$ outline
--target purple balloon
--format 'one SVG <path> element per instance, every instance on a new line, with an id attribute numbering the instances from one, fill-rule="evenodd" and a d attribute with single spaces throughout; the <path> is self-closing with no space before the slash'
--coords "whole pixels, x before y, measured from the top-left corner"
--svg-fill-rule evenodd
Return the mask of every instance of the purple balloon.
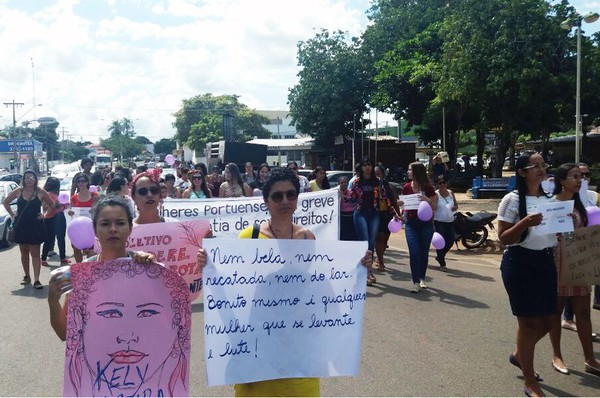
<path id="1" fill-rule="evenodd" d="M 64 205 L 69 203 L 70 202 L 70 198 L 68 193 L 64 192 L 58 195 L 58 199 L 57 197 L 59 203 Z"/>
<path id="2" fill-rule="evenodd" d="M 95 241 L 95 237 L 94 233 L 92 220 L 90 218 L 79 216 L 72 220 L 69 225 L 67 229 L 67 233 L 70 240 L 73 246 L 81 250 L 89 249 L 94 246 Z"/>
<path id="3" fill-rule="evenodd" d="M 399 232 L 401 230 L 402 226 L 402 221 L 398 219 L 393 218 L 388 224 L 388 228 L 390 232 L 395 233 Z"/>
<path id="4" fill-rule="evenodd" d="M 170 155 L 166 155 L 164 160 L 165 160 L 166 163 L 170 165 L 173 165 L 175 161 L 175 159 L 173 155 L 169 154 Z"/>
<path id="5" fill-rule="evenodd" d="M 89 190 L 92 193 L 97 193 L 98 191 L 98 187 L 95 185 L 90 185 Z"/>
<path id="6" fill-rule="evenodd" d="M 439 250 L 443 249 L 445 245 L 445 241 L 443 237 L 440 233 L 436 232 L 434 232 L 431 243 L 432 243 L 432 245 L 435 249 Z"/>
<path id="7" fill-rule="evenodd" d="M 588 220 L 588 226 L 599 225 L 600 225 L 600 208 L 596 206 L 587 206 L 586 209 Z"/>
<path id="8" fill-rule="evenodd" d="M 424 201 L 421 201 L 418 208 L 417 213 L 419 220 L 424 221 L 430 221 L 433 215 L 432 209 L 428 202 Z"/>

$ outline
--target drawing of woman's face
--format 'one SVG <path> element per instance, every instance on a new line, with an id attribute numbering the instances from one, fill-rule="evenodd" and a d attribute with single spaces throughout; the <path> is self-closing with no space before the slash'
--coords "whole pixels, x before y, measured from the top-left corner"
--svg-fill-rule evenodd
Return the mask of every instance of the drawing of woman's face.
<path id="1" fill-rule="evenodd" d="M 174 312 L 171 307 L 171 297 L 168 289 L 164 289 L 162 277 L 151 279 L 144 274 L 130 278 L 112 278 L 106 281 L 111 284 L 109 297 L 105 291 L 91 291 L 88 302 L 89 316 L 84 334 L 85 357 L 95 379 L 94 391 L 104 392 L 107 388 L 122 390 L 132 393 L 141 387 L 143 391 L 155 374 L 169 357 L 177 337 L 177 331 L 172 327 Z M 136 297 L 132 297 L 131 291 L 136 291 Z M 156 383 L 157 374 L 152 383 Z"/>

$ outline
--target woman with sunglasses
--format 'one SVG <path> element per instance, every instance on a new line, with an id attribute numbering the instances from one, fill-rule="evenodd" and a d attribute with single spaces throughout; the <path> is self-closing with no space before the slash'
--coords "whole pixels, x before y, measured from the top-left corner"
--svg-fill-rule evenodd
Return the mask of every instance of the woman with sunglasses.
<path id="1" fill-rule="evenodd" d="M 289 162 L 288 163 L 288 168 L 292 170 L 297 179 L 298 179 L 300 187 L 300 193 L 306 192 L 310 192 L 311 189 L 309 180 L 304 176 L 299 174 L 298 171 L 298 165 L 295 161 L 291 161 Z"/>
<path id="2" fill-rule="evenodd" d="M 162 201 L 161 197 L 160 180 L 161 169 L 152 169 L 138 174 L 134 177 L 131 186 L 131 195 L 139 214 L 134 218 L 133 223 L 134 227 L 138 225 L 165 222 L 176 222 L 176 219 L 169 217 L 164 217 L 159 214 L 159 207 Z"/>
<path id="3" fill-rule="evenodd" d="M 567 286 L 559 285 L 557 311 L 553 318 L 552 327 L 550 331 L 550 338 L 553 350 L 552 366 L 558 372 L 565 375 L 571 373 L 564 362 L 560 346 L 561 334 L 561 316 L 566 299 L 570 300 L 575 317 L 578 335 L 583 349 L 585 364 L 585 372 L 600 376 L 600 363 L 596 362 L 592 341 L 592 333 L 590 299 L 592 289 L 591 286 Z M 579 195 L 583 178 L 580 167 L 572 162 L 559 166 L 555 171 L 555 188 L 554 192 L 556 200 L 561 201 L 574 200 L 573 221 L 575 229 L 586 227 L 588 221 L 585 207 Z M 555 249 L 555 258 L 559 272 L 562 266 L 559 245 Z M 563 235 L 561 239 L 567 238 Z"/>
<path id="4" fill-rule="evenodd" d="M 219 192 L 219 197 L 223 198 L 236 197 L 248 196 L 252 196 L 252 190 L 243 180 L 238 167 L 235 163 L 229 163 L 226 167 L 225 165 L 224 178 L 225 182 L 220 185 Z"/>
<path id="5" fill-rule="evenodd" d="M 80 207 L 91 208 L 95 202 L 100 198 L 98 193 L 89 191 L 90 181 L 89 177 L 85 174 L 81 173 L 76 180 L 76 193 L 70 198 L 71 207 Z M 83 262 L 83 251 L 72 245 L 74 252 L 74 257 L 77 263 Z M 76 213 L 69 209 L 69 215 L 72 216 Z M 92 251 L 85 250 L 89 256 L 91 255 Z"/>
<path id="6" fill-rule="evenodd" d="M 512 311 L 517 319 L 516 351 L 509 355 L 509 362 L 523 371 L 524 393 L 529 396 L 543 396 L 544 394 L 539 384 L 540 377 L 534 370 L 534 354 L 536 344 L 550 331 L 553 319 L 557 310 L 557 273 L 553 253 L 553 249 L 557 242 L 556 234 L 537 235 L 532 232 L 533 228 L 541 224 L 543 217 L 541 213 L 528 211 L 528 208 L 553 201 L 552 195 L 545 192 L 540 184 L 545 180 L 547 165 L 540 154 L 528 152 L 518 157 L 516 163 L 516 190 L 504 196 L 498 208 L 498 235 L 500 242 L 509 247 L 504 251 L 500 268 L 504 285 L 508 295 Z"/>
<path id="7" fill-rule="evenodd" d="M 3 203 L 4 207 L 13 220 L 12 226 L 15 226 L 15 241 L 19 246 L 21 257 L 21 261 L 25 276 L 20 284 L 26 285 L 31 283 L 30 270 L 30 256 L 34 274 L 34 283 L 33 287 L 37 289 L 42 289 L 43 285 L 39 282 L 39 277 L 41 269 L 40 248 L 45 239 L 44 221 L 41 211 L 42 203 L 49 207 L 54 206 L 54 201 L 43 188 L 39 188 L 37 175 L 32 170 L 26 170 L 21 181 L 21 186 L 13 191 L 4 199 Z M 17 211 L 15 214 L 10 205 L 17 198 Z"/>
<path id="8" fill-rule="evenodd" d="M 298 180 L 291 170 L 284 168 L 272 172 L 262 191 L 264 201 L 271 216 L 269 220 L 260 224 L 258 232 L 258 238 L 263 239 L 316 239 L 313 233 L 300 225 L 293 223 L 293 215 L 296 210 L 300 188 Z M 260 381 L 235 385 L 235 396 L 316 396 L 320 395 L 319 378 L 285 378 Z M 240 232 L 239 238 L 244 239 L 252 238 L 255 226 L 251 226 Z M 372 261 L 372 253 L 368 250 L 362 260 L 362 264 L 370 268 Z M 199 259 L 200 264 L 205 264 L 205 259 Z"/>
<path id="9" fill-rule="evenodd" d="M 437 197 L 437 205 L 434 217 L 434 221 L 435 231 L 442 235 L 446 245 L 441 249 L 436 250 L 437 255 L 435 259 L 439 263 L 441 271 L 446 272 L 446 265 L 445 256 L 452 247 L 455 240 L 454 215 L 458 208 L 457 200 L 453 192 L 447 188 L 447 181 L 444 174 L 440 174 L 435 181 L 438 187 L 436 191 Z"/>
<path id="10" fill-rule="evenodd" d="M 207 185 L 205 175 L 199 170 L 193 169 L 188 172 L 188 177 L 191 183 L 189 187 L 182 193 L 182 198 L 187 199 L 202 199 L 211 198 L 212 194 L 210 190 Z"/>

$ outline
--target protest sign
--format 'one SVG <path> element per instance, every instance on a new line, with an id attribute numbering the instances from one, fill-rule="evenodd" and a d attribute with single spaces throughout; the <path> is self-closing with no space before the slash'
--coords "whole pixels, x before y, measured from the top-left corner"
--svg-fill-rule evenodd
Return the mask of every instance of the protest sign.
<path id="1" fill-rule="evenodd" d="M 532 229 L 532 235 L 542 235 L 554 233 L 572 232 L 574 229 L 573 218 L 569 215 L 573 212 L 574 200 L 570 200 L 568 201 L 561 201 L 546 203 L 541 203 L 536 206 L 536 213 L 542 213 L 543 218 L 540 224 Z"/>
<path id="2" fill-rule="evenodd" d="M 421 201 L 420 199 L 421 193 L 416 193 L 418 194 L 400 195 L 399 194 L 398 201 L 403 201 L 403 206 L 402 206 L 404 210 L 417 210 L 419 207 Z"/>
<path id="3" fill-rule="evenodd" d="M 208 220 L 195 220 L 193 221 L 144 224 L 134 226 L 127 243 L 128 250 L 141 251 L 152 253 L 158 262 L 163 264 L 168 268 L 178 273 L 188 283 L 192 302 L 199 297 L 202 286 L 202 269 L 197 263 L 197 256 L 198 248 L 202 246 L 202 240 L 210 228 Z"/>
<path id="4" fill-rule="evenodd" d="M 113 261 L 80 263 L 71 266 L 71 280 L 73 288 L 69 295 L 67 318 L 67 337 L 64 379 L 64 396 L 189 396 L 189 377 L 191 309 L 187 283 L 178 274 L 156 263 L 141 265 L 128 258 L 122 258 Z"/>
<path id="5" fill-rule="evenodd" d="M 577 229 L 573 233 L 564 234 L 559 242 L 560 258 L 559 284 L 569 286 L 588 286 L 600 284 L 600 226 L 593 226 Z"/>
<path id="6" fill-rule="evenodd" d="M 162 216 L 175 218 L 181 221 L 199 219 L 209 220 L 215 237 L 221 238 L 225 237 L 236 238 L 242 230 L 256 222 L 260 223 L 269 219 L 269 213 L 262 197 L 243 197 L 239 198 L 216 198 L 196 200 L 192 199 L 176 199 L 163 202 L 160 211 Z M 330 189 L 316 192 L 304 193 L 299 194 L 297 208 L 293 218 L 293 222 L 311 230 L 317 238 L 328 239 L 338 239 L 339 231 L 339 189 Z"/>
<path id="7" fill-rule="evenodd" d="M 356 375 L 359 368 L 363 312 L 366 295 L 366 268 L 359 263 L 367 250 L 366 242 L 309 240 L 242 239 L 212 239 L 204 241 L 208 261 L 203 274 L 204 329 L 205 359 L 209 386 L 291 377 L 314 377 Z"/>

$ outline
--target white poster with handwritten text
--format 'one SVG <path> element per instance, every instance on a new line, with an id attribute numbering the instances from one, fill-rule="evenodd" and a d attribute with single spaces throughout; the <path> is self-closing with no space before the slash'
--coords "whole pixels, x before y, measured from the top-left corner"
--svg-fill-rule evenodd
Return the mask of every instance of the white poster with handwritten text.
<path id="1" fill-rule="evenodd" d="M 203 273 L 203 284 L 205 361 L 209 386 L 223 385 L 281 378 L 343 376 L 357 375 L 359 370 L 363 312 L 366 295 L 366 269 L 360 262 L 367 249 L 366 242 L 320 240 L 228 239 L 210 239 L 204 241 L 208 261 Z"/>
<path id="2" fill-rule="evenodd" d="M 240 198 L 216 198 L 195 200 L 191 199 L 181 199 L 165 200 L 160 210 L 162 216 L 175 218 L 181 221 L 200 219 L 206 219 L 210 221 L 212 231 L 214 236 L 218 238 L 236 238 L 242 230 L 256 222 L 260 223 L 269 219 L 269 213 L 262 197 L 242 197 Z M 339 231 L 339 189 L 331 189 L 316 192 L 302 193 L 298 197 L 297 209 L 293 217 L 293 222 L 309 229 L 320 239 L 338 239 Z"/>

